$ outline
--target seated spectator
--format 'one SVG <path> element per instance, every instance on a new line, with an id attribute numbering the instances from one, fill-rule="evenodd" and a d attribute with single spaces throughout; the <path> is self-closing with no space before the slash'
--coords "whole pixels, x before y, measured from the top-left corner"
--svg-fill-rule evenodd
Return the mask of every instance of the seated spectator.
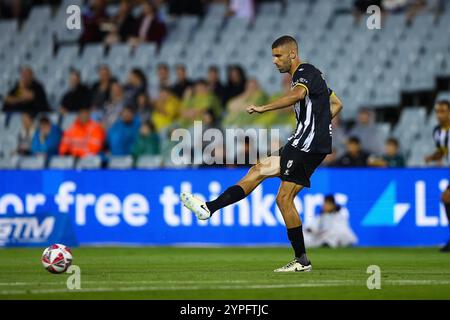
<path id="1" fill-rule="evenodd" d="M 231 98 L 235 97 L 244 92 L 246 84 L 246 76 L 244 71 L 241 67 L 236 65 L 228 66 L 228 82 L 225 88 L 224 100 L 226 104 Z"/>
<path id="2" fill-rule="evenodd" d="M 123 109 L 126 104 L 125 101 L 125 97 L 122 86 L 118 81 L 114 81 L 111 86 L 111 93 L 109 101 L 106 104 L 103 110 L 99 113 L 98 120 L 102 123 L 103 127 L 107 130 L 118 120 Z"/>
<path id="3" fill-rule="evenodd" d="M 169 67 L 168 65 L 164 63 L 160 63 L 159 65 L 158 63 L 157 69 L 158 85 L 160 88 L 165 87 L 170 87 L 170 76 Z"/>
<path id="4" fill-rule="evenodd" d="M 35 79 L 33 71 L 29 66 L 25 66 L 21 68 L 20 79 L 9 92 L 4 101 L 3 111 L 8 112 L 27 112 L 35 115 L 43 111 L 48 111 L 49 107 L 46 94 L 44 89 L 40 82 Z"/>
<path id="5" fill-rule="evenodd" d="M 147 85 L 147 80 L 142 70 L 138 68 L 133 68 L 130 72 L 128 76 L 127 82 L 124 86 L 124 90 L 125 104 L 135 109 L 136 110 L 138 106 L 138 100 L 140 95 L 146 95 Z"/>
<path id="6" fill-rule="evenodd" d="M 64 114 L 68 112 L 77 112 L 81 108 L 90 105 L 90 91 L 87 86 L 81 83 L 81 78 L 80 74 L 76 69 L 72 69 L 70 73 L 69 80 L 69 89 L 63 96 L 60 107 L 60 112 Z"/>
<path id="7" fill-rule="evenodd" d="M 378 129 L 374 123 L 374 116 L 372 110 L 365 108 L 363 108 L 358 111 L 357 122 L 355 126 L 349 131 L 349 136 L 354 136 L 358 138 L 364 145 L 365 149 L 369 152 L 373 154 L 381 154 L 383 149 L 382 142 Z"/>
<path id="8" fill-rule="evenodd" d="M 225 91 L 225 89 L 220 79 L 219 70 L 217 66 L 210 66 L 208 69 L 207 80 L 210 91 L 214 93 L 220 100 L 223 106 L 224 105 L 225 105 L 224 97 Z"/>
<path id="9" fill-rule="evenodd" d="M 338 204 L 336 204 L 334 196 L 330 195 L 326 195 L 320 216 L 313 221 L 305 230 L 304 236 L 305 244 L 309 247 L 329 247 L 334 248 L 351 246 L 356 244 L 358 240 L 357 237 L 351 228 L 348 219 L 348 213 L 343 210 Z"/>
<path id="10" fill-rule="evenodd" d="M 177 65 L 176 68 L 176 74 L 177 78 L 174 85 L 172 87 L 172 92 L 180 98 L 182 98 L 185 91 L 188 87 L 192 86 L 193 82 L 189 79 L 188 78 L 186 72 L 186 66 L 184 65 Z"/>
<path id="11" fill-rule="evenodd" d="M 219 99 L 210 91 L 205 80 L 198 80 L 195 85 L 193 89 L 187 89 L 181 105 L 181 127 L 190 127 L 194 121 L 198 120 L 202 120 L 208 110 L 212 111 L 216 118 L 220 117 L 221 111 L 221 107 Z"/>
<path id="12" fill-rule="evenodd" d="M 161 152 L 160 140 L 159 135 L 155 132 L 155 128 L 151 122 L 147 121 L 148 122 L 143 122 L 140 128 L 138 137 L 132 146 L 132 154 L 135 159 L 139 158 L 140 156 L 147 155 L 159 155 Z"/>
<path id="13" fill-rule="evenodd" d="M 101 25 L 109 20 L 106 10 L 106 0 L 92 0 L 90 6 L 84 11 L 82 15 L 83 31 L 79 40 L 80 44 L 85 45 L 83 44 L 89 43 L 102 42 L 105 35 L 105 32 L 101 30 Z"/>
<path id="14" fill-rule="evenodd" d="M 130 107 L 126 106 L 122 111 L 121 118 L 117 120 L 109 130 L 107 136 L 107 144 L 109 151 L 112 155 L 130 155 L 134 144 L 138 136 L 139 132 L 140 124 L 140 120 L 136 117 L 134 109 Z"/>
<path id="15" fill-rule="evenodd" d="M 246 125 L 253 124 L 259 119 L 250 115 L 249 115 L 246 109 L 249 105 L 262 105 L 266 103 L 268 98 L 265 92 L 261 88 L 258 82 L 255 78 L 250 78 L 247 82 L 245 91 L 241 94 L 233 98 L 228 102 L 227 107 L 227 114 L 223 121 L 223 127 L 237 126 L 241 126 Z"/>
<path id="16" fill-rule="evenodd" d="M 64 133 L 59 149 L 59 155 L 68 155 L 79 158 L 98 154 L 102 151 L 105 140 L 105 134 L 104 130 L 100 124 L 91 119 L 91 109 L 84 107 L 79 110 L 77 119 L 74 122 Z"/>
<path id="17" fill-rule="evenodd" d="M 138 96 L 137 105 L 137 109 L 136 113 L 140 120 L 143 122 L 150 120 L 153 107 L 152 104 L 151 100 L 149 95 L 145 93 Z"/>
<path id="18" fill-rule="evenodd" d="M 59 146 L 61 139 L 62 133 L 59 127 L 51 123 L 48 117 L 44 116 L 39 119 L 39 126 L 34 134 L 32 142 L 32 155 L 43 155 L 48 156 L 57 155 Z"/>
<path id="19" fill-rule="evenodd" d="M 131 43 L 135 45 L 144 42 L 155 42 L 159 47 L 164 39 L 167 32 L 165 23 L 159 18 L 156 8 L 149 0 L 143 2 L 143 11 L 142 15 L 138 18 L 137 23 L 137 28 L 134 33 L 134 37 L 130 39 Z"/>
<path id="20" fill-rule="evenodd" d="M 18 146 L 17 153 L 20 155 L 30 155 L 31 153 L 32 140 L 35 132 L 34 117 L 34 113 L 24 112 L 22 115 L 22 125 L 18 137 Z"/>
<path id="21" fill-rule="evenodd" d="M 168 87 L 162 87 L 160 90 L 158 99 L 154 102 L 153 107 L 154 109 L 152 113 L 152 121 L 155 127 L 158 132 L 166 128 L 178 120 L 180 112 L 181 105 L 181 101 L 172 93 Z"/>
<path id="22" fill-rule="evenodd" d="M 369 157 L 369 165 L 376 167 L 405 167 L 405 162 L 404 158 L 399 152 L 399 143 L 397 139 L 393 138 L 388 138 L 385 142 L 385 150 L 384 154 L 380 157 Z"/>
<path id="23" fill-rule="evenodd" d="M 91 103 L 93 108 L 98 110 L 102 110 L 106 102 L 109 100 L 110 96 L 111 85 L 114 80 L 112 76 L 109 67 L 103 63 L 98 69 L 98 74 L 99 80 L 92 85 L 91 90 L 91 99 L 92 99 Z"/>
<path id="24" fill-rule="evenodd" d="M 169 14 L 175 16 L 184 15 L 182 14 L 193 15 L 203 15 L 205 11 L 205 9 L 206 1 L 202 0 L 188 0 L 190 1 L 182 0 L 167 0 L 168 4 Z"/>
<path id="25" fill-rule="evenodd" d="M 113 44 L 119 42 L 124 42 L 128 40 L 133 34 L 135 28 L 136 20 L 133 15 L 132 12 L 133 7 L 130 1 L 125 0 L 121 0 L 120 3 L 118 12 L 111 20 L 108 24 L 109 33 L 105 38 L 105 42 L 108 44 Z"/>
<path id="26" fill-rule="evenodd" d="M 231 0 L 228 2 L 228 6 L 226 14 L 228 16 L 235 16 L 241 19 L 249 21 L 253 20 L 255 16 L 255 8 L 254 1 L 252 0 Z"/>
<path id="27" fill-rule="evenodd" d="M 360 140 L 356 137 L 350 137 L 347 142 L 347 150 L 345 154 L 336 161 L 335 166 L 342 167 L 366 167 L 368 159 L 368 153 L 361 149 Z"/>
<path id="28" fill-rule="evenodd" d="M 343 155 L 345 151 L 347 138 L 346 130 L 344 128 L 341 123 L 341 119 L 340 114 L 337 114 L 332 120 L 332 138 L 333 146 L 335 149 L 337 157 L 339 157 Z"/>

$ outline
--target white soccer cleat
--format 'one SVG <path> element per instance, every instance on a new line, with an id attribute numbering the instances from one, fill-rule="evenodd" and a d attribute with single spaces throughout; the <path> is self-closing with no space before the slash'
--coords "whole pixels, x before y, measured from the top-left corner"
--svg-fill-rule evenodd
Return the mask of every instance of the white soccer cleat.
<path id="1" fill-rule="evenodd" d="M 308 272 L 312 271 L 312 266 L 311 264 L 307 265 L 303 265 L 295 259 L 294 260 L 290 262 L 286 265 L 280 268 L 274 270 L 274 272 L 280 273 L 285 272 Z"/>
<path id="2" fill-rule="evenodd" d="M 193 212 L 199 220 L 206 220 L 210 218 L 211 217 L 211 213 L 207 207 L 205 202 L 202 201 L 192 195 L 192 194 L 183 192 L 180 195 L 181 200 L 184 206 Z"/>

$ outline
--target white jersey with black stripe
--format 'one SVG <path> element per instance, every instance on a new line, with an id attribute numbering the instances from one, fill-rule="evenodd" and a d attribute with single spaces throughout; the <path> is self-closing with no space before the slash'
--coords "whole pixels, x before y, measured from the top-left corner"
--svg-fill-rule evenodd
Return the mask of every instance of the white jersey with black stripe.
<path id="1" fill-rule="evenodd" d="M 299 86 L 303 86 L 306 90 L 306 95 L 304 99 L 297 102 L 294 107 L 297 123 L 296 128 L 292 136 L 288 139 L 290 144 L 294 147 L 304 152 L 317 153 L 331 153 L 331 123 L 330 96 L 333 92 L 328 87 L 321 72 L 311 64 L 303 63 L 298 66 L 292 77 L 292 88 Z"/>
<path id="2" fill-rule="evenodd" d="M 436 147 L 444 156 L 446 165 L 450 165 L 450 151 L 449 153 L 450 147 L 450 127 L 446 127 L 436 126 L 433 132 L 433 136 L 435 143 Z"/>

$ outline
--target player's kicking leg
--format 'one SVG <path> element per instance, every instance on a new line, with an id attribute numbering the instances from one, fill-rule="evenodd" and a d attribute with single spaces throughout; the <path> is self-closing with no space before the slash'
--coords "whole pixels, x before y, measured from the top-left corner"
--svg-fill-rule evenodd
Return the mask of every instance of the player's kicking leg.
<path id="1" fill-rule="evenodd" d="M 267 178 L 279 176 L 280 172 L 280 156 L 270 156 L 259 162 L 250 168 L 248 172 L 237 184 L 232 186 L 227 189 L 215 200 L 208 202 L 204 202 L 189 193 L 181 193 L 180 198 L 185 207 L 194 212 L 198 219 L 203 220 L 209 219 L 213 213 L 225 207 L 241 200 L 249 194 L 263 181 Z"/>

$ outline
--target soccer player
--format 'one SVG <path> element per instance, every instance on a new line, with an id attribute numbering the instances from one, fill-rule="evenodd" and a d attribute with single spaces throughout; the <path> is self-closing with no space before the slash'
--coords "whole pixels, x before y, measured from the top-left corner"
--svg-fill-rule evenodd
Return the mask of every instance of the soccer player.
<path id="1" fill-rule="evenodd" d="M 287 234 L 295 253 L 295 260 L 273 271 L 278 272 L 306 272 L 312 270 L 311 263 L 306 254 L 301 220 L 294 204 L 294 199 L 303 187 L 310 187 L 310 177 L 328 153 L 331 153 L 331 119 L 342 110 L 342 104 L 340 100 L 328 87 L 321 72 L 312 65 L 301 61 L 299 56 L 297 43 L 295 39 L 289 36 L 281 36 L 272 45 L 273 62 L 278 69 L 280 73 L 289 73 L 292 77 L 291 91 L 273 102 L 262 106 L 251 105 L 247 107 L 248 113 L 260 113 L 294 106 L 297 123 L 296 129 L 286 144 L 280 151 L 279 156 L 272 155 L 255 164 L 239 182 L 226 190 L 215 200 L 208 202 L 203 202 L 188 193 L 181 193 L 181 200 L 186 207 L 195 213 L 198 219 L 205 220 L 218 210 L 241 200 L 251 193 L 261 182 L 270 177 L 280 177 L 282 181 L 276 199 L 276 203 L 282 214 L 287 230 Z"/>
<path id="2" fill-rule="evenodd" d="M 438 123 L 433 132 L 433 136 L 436 146 L 436 151 L 424 158 L 426 163 L 445 160 L 447 166 L 450 166 L 450 102 L 446 100 L 436 102 L 435 111 Z M 446 189 L 441 196 L 441 200 L 444 205 L 448 221 L 450 222 L 450 182 Z M 441 252 L 450 252 L 450 239 L 445 246 L 441 248 Z"/>

